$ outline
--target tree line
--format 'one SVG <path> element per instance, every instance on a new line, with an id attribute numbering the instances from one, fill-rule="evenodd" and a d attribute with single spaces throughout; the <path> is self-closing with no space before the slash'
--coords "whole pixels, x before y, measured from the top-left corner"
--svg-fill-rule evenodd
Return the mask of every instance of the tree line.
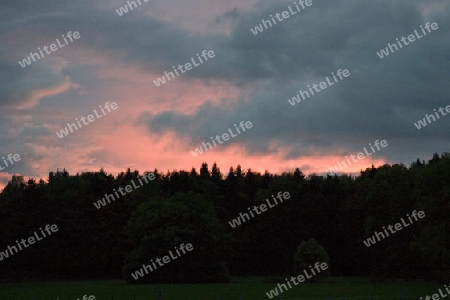
<path id="1" fill-rule="evenodd" d="M 330 274 L 337 276 L 363 276 L 382 280 L 392 278 L 450 281 L 450 152 L 436 155 L 426 162 L 418 159 L 408 167 L 402 164 L 386 165 L 364 169 L 358 176 L 340 175 L 305 175 L 298 169 L 280 174 L 262 173 L 231 167 L 225 175 L 214 163 L 210 170 L 207 163 L 203 163 L 199 170 L 158 172 L 157 168 L 152 172 L 156 178 L 108 205 L 97 209 L 93 203 L 142 176 L 138 170 L 123 172 L 114 177 L 103 170 L 71 175 L 64 169 L 49 173 L 47 181 L 14 176 L 0 195 L 0 252 L 48 224 L 57 224 L 59 231 L 50 237 L 0 262 L 0 281 L 18 281 L 38 279 L 104 279 L 123 278 L 130 282 L 226 282 L 233 276 L 261 275 L 270 276 L 297 274 L 299 264 L 293 260 L 299 245 L 312 239 L 326 252 Z M 192 243 L 194 250 L 138 280 L 132 279 L 130 274 L 157 257 L 161 257 L 182 243 Z M 362 242 L 384 226 L 395 224 L 414 210 L 422 210 L 427 214 L 424 219 L 368 247 Z M 251 207 L 260 205 L 280 191 L 289 191 L 290 198 L 234 228 L 228 223 Z"/>

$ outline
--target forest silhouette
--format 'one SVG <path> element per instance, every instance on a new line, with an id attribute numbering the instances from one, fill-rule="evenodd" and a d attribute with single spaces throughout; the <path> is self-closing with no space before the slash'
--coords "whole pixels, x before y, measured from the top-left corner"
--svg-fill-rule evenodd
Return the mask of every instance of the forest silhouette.
<path id="1" fill-rule="evenodd" d="M 0 195 L 0 251 L 31 234 L 44 224 L 57 224 L 58 233 L 0 262 L 3 281 L 16 281 L 54 279 L 102 279 L 125 278 L 129 283 L 178 282 L 227 282 L 233 276 L 263 275 L 270 276 L 294 274 L 294 253 L 302 242 L 314 239 L 329 253 L 329 273 L 336 276 L 361 276 L 379 279 L 422 279 L 449 282 L 450 258 L 450 153 L 436 154 L 426 162 L 418 159 L 408 167 L 402 164 L 386 165 L 364 169 L 358 176 L 340 175 L 306 176 L 298 169 L 280 174 L 262 173 L 232 167 L 224 175 L 214 163 L 211 169 L 204 162 L 198 171 L 194 168 L 190 171 L 169 171 L 165 175 L 154 169 L 155 179 L 99 210 L 92 204 L 119 187 L 127 185 L 143 174 L 129 169 L 115 176 L 108 174 L 103 170 L 72 175 L 64 169 L 50 172 L 46 181 L 14 176 Z M 161 256 L 182 243 L 191 243 L 194 248 L 192 252 L 138 280 L 133 280 L 129 274 L 156 257 Z M 394 224 L 412 210 L 424 210 L 427 218 L 367 248 L 363 241 L 388 224 Z M 235 228 L 231 228 L 228 222 L 255 205 L 259 205 L 280 191 L 288 191 L 291 197 L 283 203 Z"/>

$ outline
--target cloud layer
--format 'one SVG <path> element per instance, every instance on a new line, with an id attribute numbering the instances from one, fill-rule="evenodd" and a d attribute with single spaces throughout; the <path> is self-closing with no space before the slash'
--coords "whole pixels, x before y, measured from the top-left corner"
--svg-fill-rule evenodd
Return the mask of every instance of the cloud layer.
<path id="1" fill-rule="evenodd" d="M 127 1 L 100 2 L 43 0 L 38 2 L 27 0 L 0 4 L 0 38 L 1 96 L 0 101 L 0 156 L 18 152 L 23 160 L 2 173 L 3 180 L 13 173 L 45 178 L 49 171 L 65 167 L 71 172 L 91 171 L 103 168 L 114 173 L 128 167 L 146 170 L 188 169 L 199 166 L 202 161 L 216 162 L 226 170 L 232 165 L 240 164 L 247 168 L 277 172 L 300 166 L 305 173 L 323 172 L 347 155 L 355 154 L 375 140 L 388 140 L 389 146 L 377 155 L 360 162 L 347 171 L 355 172 L 373 163 L 400 162 L 408 164 L 417 157 L 427 159 L 432 153 L 447 151 L 450 117 L 444 117 L 419 130 L 413 124 L 435 109 L 449 105 L 449 47 L 450 5 L 445 1 L 390 1 L 362 2 L 358 0 L 313 0 L 312 6 L 255 35 L 250 30 L 271 16 L 289 9 L 292 1 L 233 1 L 227 2 L 198 0 L 185 4 L 175 0 L 162 2 L 152 1 L 121 16 L 114 12 Z M 118 103 L 119 110 L 61 139 L 56 136 L 56 132 L 108 101 Z M 252 121 L 253 129 L 196 158 L 189 152 L 214 136 L 220 135 L 241 121 Z M 49 45 L 69 31 L 80 31 L 80 39 L 24 68 L 17 63 L 45 45 Z M 175 66 L 186 63 L 204 50 L 214 50 L 216 57 L 159 87 L 152 82 Z M 351 76 L 293 106 L 287 101 L 309 85 L 321 82 L 339 69 L 349 69 Z M 408 36 L 427 22 L 437 22 L 440 28 L 382 59 L 375 53 L 403 36 Z"/>

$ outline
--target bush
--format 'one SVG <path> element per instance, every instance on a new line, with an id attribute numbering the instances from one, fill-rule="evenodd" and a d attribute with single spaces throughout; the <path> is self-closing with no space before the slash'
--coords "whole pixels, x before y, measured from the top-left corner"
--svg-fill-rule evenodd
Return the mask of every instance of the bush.
<path id="1" fill-rule="evenodd" d="M 228 254 L 231 250 L 229 246 L 232 240 L 218 220 L 213 206 L 200 195 L 193 192 L 187 193 L 177 193 L 164 201 L 156 200 L 143 203 L 138 207 L 125 228 L 125 233 L 131 242 L 132 251 L 127 255 L 123 270 L 123 274 L 128 283 L 212 283 L 229 281 L 229 271 L 226 263 Z M 142 267 L 142 264 L 149 265 L 151 260 L 157 257 L 161 258 L 168 255 L 169 250 L 173 251 L 175 246 L 179 246 L 182 243 L 189 243 L 193 244 L 193 250 L 163 266 L 136 280 L 132 278 L 131 274 Z"/>
<path id="2" fill-rule="evenodd" d="M 310 281 L 315 281 L 320 276 L 329 273 L 329 258 L 328 254 L 324 248 L 314 239 L 311 239 L 307 242 L 302 242 L 298 247 L 294 255 L 294 270 L 295 274 L 302 274 L 303 270 L 307 270 L 310 274 L 310 266 L 315 266 L 313 265 L 317 262 L 321 263 L 325 262 L 328 266 L 328 270 L 322 271 L 318 274 L 309 280 Z"/>

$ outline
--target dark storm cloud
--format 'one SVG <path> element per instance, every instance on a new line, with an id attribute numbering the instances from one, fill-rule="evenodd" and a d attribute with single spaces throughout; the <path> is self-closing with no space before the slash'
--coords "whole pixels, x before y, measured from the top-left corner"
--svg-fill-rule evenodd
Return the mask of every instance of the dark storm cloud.
<path id="1" fill-rule="evenodd" d="M 52 43 L 59 37 L 69 31 L 80 31 L 81 38 L 69 46 L 73 48 L 91 49 L 113 61 L 114 60 L 137 66 L 145 70 L 160 73 L 171 69 L 172 65 L 184 64 L 202 50 L 215 50 L 223 44 L 226 39 L 222 36 L 203 35 L 191 34 L 180 28 L 145 15 L 143 10 L 136 10 L 122 16 L 118 16 L 114 9 L 102 9 L 95 7 L 95 4 L 84 2 L 62 3 L 61 1 L 45 0 L 38 4 L 29 0 L 22 5 L 12 3 L 4 6 L 6 10 L 12 12 L 4 15 L 9 25 L 5 25 L 8 31 L 7 35 L 12 41 L 15 35 L 20 35 L 26 27 L 26 32 L 32 39 L 22 39 L 14 45 L 19 51 L 14 58 L 15 61 L 26 57 L 30 51 L 36 51 L 38 47 Z M 185 76 L 207 78 L 216 71 L 211 65 L 208 72 L 191 72 Z M 236 14 L 231 12 L 226 18 L 232 17 Z"/>
<path id="2" fill-rule="evenodd" d="M 448 81 L 450 70 L 448 66 L 450 55 L 445 49 L 450 48 L 449 21 L 449 8 L 424 18 L 416 5 L 422 2 L 388 1 L 367 2 L 357 1 L 312 1 L 314 5 L 255 36 L 250 30 L 272 14 L 286 10 L 288 3 L 284 5 L 280 3 L 258 7 L 247 14 L 240 14 L 229 41 L 216 51 L 217 59 L 213 62 L 221 65 L 211 77 L 238 82 L 254 89 L 249 101 L 242 101 L 231 111 L 224 111 L 217 106 L 202 106 L 193 116 L 171 111 L 149 118 L 149 127 L 154 128 L 159 124 L 167 124 L 159 127 L 160 131 L 173 130 L 184 136 L 189 134 L 195 142 L 199 139 L 208 140 L 211 135 L 220 134 L 236 121 L 249 120 L 254 123 L 254 127 L 245 138 L 233 140 L 221 146 L 226 147 L 234 143 L 242 143 L 250 154 L 271 154 L 270 143 L 275 142 L 291 148 L 289 158 L 310 154 L 312 149 L 322 153 L 336 154 L 332 148 L 359 149 L 376 139 L 390 140 L 390 149 L 382 154 L 393 160 L 413 159 L 418 156 L 428 157 L 431 151 L 444 151 L 449 149 L 447 136 L 450 124 L 445 117 L 418 131 L 413 124 L 436 109 L 450 104 Z M 338 69 L 349 69 L 351 76 L 292 107 L 287 101 L 301 90 L 307 90 L 307 84 L 318 83 Z M 381 60 L 375 53 L 394 40 L 412 33 L 427 21 L 438 23 L 440 28 Z M 432 144 L 423 142 L 432 138 Z"/>
<path id="3" fill-rule="evenodd" d="M 424 18 L 419 8 L 421 4 L 442 3 L 438 1 L 402 1 L 314 0 L 311 7 L 255 35 L 249 30 L 271 15 L 286 10 L 293 1 L 262 1 L 246 12 L 233 9 L 215 18 L 216 24 L 231 22 L 233 27 L 229 36 L 209 33 L 192 34 L 183 29 L 145 15 L 143 10 L 135 10 L 121 17 L 112 9 L 106 9 L 91 1 L 25 0 L 0 4 L 0 37 L 7 46 L 0 46 L 0 74 L 2 95 L 0 105 L 7 107 L 28 103 L 31 91 L 54 88 L 67 80 L 65 72 L 53 69 L 42 59 L 23 69 L 16 63 L 38 48 L 48 44 L 69 31 L 79 31 L 82 38 L 67 46 L 66 50 L 90 50 L 111 60 L 139 67 L 153 76 L 168 70 L 174 65 L 186 63 L 192 57 L 203 50 L 214 50 L 216 57 L 195 70 L 183 74 L 183 78 L 214 79 L 227 82 L 253 91 L 247 99 L 242 99 L 230 109 L 208 103 L 203 104 L 193 116 L 172 110 L 156 114 L 144 113 L 142 119 L 152 132 L 163 134 L 169 130 L 192 138 L 192 145 L 224 132 L 235 123 L 248 120 L 255 126 L 244 135 L 221 146 L 226 147 L 239 142 L 251 154 L 273 153 L 273 143 L 288 148 L 287 159 L 314 153 L 335 154 L 333 148 L 346 148 L 353 153 L 375 139 L 387 139 L 390 143 L 383 155 L 393 160 L 408 160 L 411 155 L 427 157 L 431 151 L 444 151 L 448 144 L 446 135 L 450 126 L 445 117 L 419 131 L 412 124 L 435 108 L 450 104 L 448 83 L 450 35 L 449 8 L 438 11 Z M 399 37 L 408 35 L 428 21 L 437 22 L 440 29 L 380 60 L 375 53 Z M 287 101 L 310 84 L 320 82 L 338 69 L 349 69 L 351 76 L 292 107 Z M 32 132 L 44 133 L 43 129 L 38 126 L 22 130 L 23 138 L 32 138 Z M 52 55 L 65 57 L 62 49 Z M 167 85 L 160 89 L 173 88 Z"/>

